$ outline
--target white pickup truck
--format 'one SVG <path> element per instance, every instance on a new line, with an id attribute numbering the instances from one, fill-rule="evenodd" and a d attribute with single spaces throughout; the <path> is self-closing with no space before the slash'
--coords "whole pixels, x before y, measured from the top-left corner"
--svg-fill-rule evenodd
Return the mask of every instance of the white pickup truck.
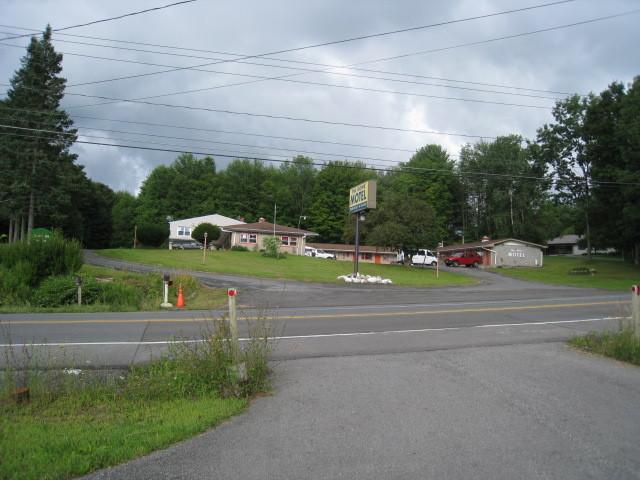
<path id="1" fill-rule="evenodd" d="M 427 249 L 419 249 L 416 254 L 411 257 L 411 266 L 436 266 L 438 262 L 436 255 L 431 251 Z"/>
<path id="2" fill-rule="evenodd" d="M 336 259 L 335 254 L 327 252 L 321 249 L 317 249 L 312 247 L 305 247 L 305 256 L 309 256 L 319 258 L 331 259 L 335 260 Z"/>

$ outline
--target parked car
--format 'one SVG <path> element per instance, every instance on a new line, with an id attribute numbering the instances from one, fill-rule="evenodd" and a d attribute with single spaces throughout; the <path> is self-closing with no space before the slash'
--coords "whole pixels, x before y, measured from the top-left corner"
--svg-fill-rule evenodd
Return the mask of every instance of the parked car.
<path id="1" fill-rule="evenodd" d="M 181 249 L 185 250 L 194 249 L 203 249 L 203 245 L 199 242 L 194 240 L 193 241 L 179 242 L 171 242 L 171 247 L 174 249 Z"/>
<path id="2" fill-rule="evenodd" d="M 308 256 L 320 258 L 331 259 L 335 260 L 336 258 L 335 254 L 327 252 L 321 249 L 317 249 L 312 247 L 305 247 L 305 256 Z"/>
<path id="3" fill-rule="evenodd" d="M 436 266 L 438 262 L 436 255 L 431 251 L 427 249 L 419 249 L 416 254 L 411 256 L 411 266 Z"/>
<path id="4" fill-rule="evenodd" d="M 445 265 L 455 267 L 463 265 L 467 267 L 478 267 L 482 262 L 482 258 L 477 252 L 473 251 L 467 251 L 463 252 L 459 252 L 445 259 Z"/>

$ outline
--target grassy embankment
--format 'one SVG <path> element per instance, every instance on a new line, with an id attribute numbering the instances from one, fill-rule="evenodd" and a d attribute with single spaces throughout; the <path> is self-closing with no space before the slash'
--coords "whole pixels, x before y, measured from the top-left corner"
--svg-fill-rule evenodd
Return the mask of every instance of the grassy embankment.
<path id="1" fill-rule="evenodd" d="M 162 279 L 160 274 L 142 274 L 88 265 L 83 265 L 78 274 L 86 279 L 95 279 L 99 284 L 111 286 L 109 298 L 99 299 L 94 303 L 80 305 L 74 304 L 51 307 L 40 307 L 32 305 L 22 305 L 0 304 L 0 313 L 43 312 L 93 312 L 116 311 L 152 311 L 160 309 L 159 305 L 162 301 Z M 178 284 L 183 283 L 186 303 L 186 309 L 197 310 L 204 310 L 216 308 L 226 303 L 226 291 L 222 289 L 211 288 L 201 285 L 195 278 L 185 275 L 179 275 L 173 277 L 174 285 L 170 288 L 169 295 L 170 302 L 175 303 Z"/>
<path id="2" fill-rule="evenodd" d="M 544 258 L 544 266 L 540 268 L 531 268 L 493 269 L 494 272 L 514 278 L 550 284 L 613 290 L 629 290 L 632 284 L 640 284 L 640 268 L 616 258 L 604 257 L 595 257 L 589 263 L 585 257 L 569 257 L 551 256 Z M 571 270 L 583 268 L 596 270 L 594 274 L 571 274 Z"/>
<path id="3" fill-rule="evenodd" d="M 206 263 L 202 265 L 202 251 L 194 251 L 135 249 L 112 249 L 98 251 L 99 254 L 124 260 L 178 269 L 203 271 L 278 279 L 286 279 L 311 282 L 338 283 L 337 277 L 352 272 L 352 263 L 301 256 L 290 255 L 282 259 L 267 258 L 256 252 L 219 251 L 208 253 Z M 476 283 L 474 279 L 458 274 L 440 271 L 438 279 L 434 268 L 418 268 L 395 265 L 380 265 L 360 263 L 360 273 L 380 276 L 391 279 L 395 285 L 410 286 L 428 286 L 467 285 Z"/>
<path id="4" fill-rule="evenodd" d="M 267 360 L 270 349 L 268 328 L 255 328 L 250 341 L 244 347 L 240 359 L 246 366 L 248 380 L 240 383 L 232 367 L 233 355 L 228 329 L 223 322 L 217 322 L 216 329 L 199 344 L 176 344 L 170 356 L 120 373 L 98 376 L 92 372 L 66 371 L 39 368 L 35 365 L 19 365 L 0 373 L 0 479 L 68 479 L 129 460 L 197 434 L 244 410 L 251 396 L 268 389 Z M 15 396 L 16 389 L 25 385 L 30 389 L 30 401 L 19 401 Z"/>
<path id="5" fill-rule="evenodd" d="M 590 333 L 586 335 L 574 338 L 569 341 L 569 344 L 581 350 L 614 358 L 618 360 L 626 362 L 640 366 L 640 340 L 634 336 L 631 330 L 625 330 L 618 332 Z"/>

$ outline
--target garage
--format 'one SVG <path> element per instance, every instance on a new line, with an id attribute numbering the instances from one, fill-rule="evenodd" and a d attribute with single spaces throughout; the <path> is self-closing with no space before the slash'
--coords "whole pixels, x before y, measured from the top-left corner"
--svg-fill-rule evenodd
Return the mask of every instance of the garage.
<path id="1" fill-rule="evenodd" d="M 438 258 L 441 263 L 450 263 L 445 260 L 456 258 L 461 260 L 452 263 L 460 265 L 464 265 L 464 258 L 480 257 L 481 261 L 473 263 L 486 268 L 503 267 L 543 267 L 543 250 L 548 247 L 527 241 L 511 238 L 492 240 L 485 236 L 481 241 L 463 244 L 444 246 L 437 249 Z"/>

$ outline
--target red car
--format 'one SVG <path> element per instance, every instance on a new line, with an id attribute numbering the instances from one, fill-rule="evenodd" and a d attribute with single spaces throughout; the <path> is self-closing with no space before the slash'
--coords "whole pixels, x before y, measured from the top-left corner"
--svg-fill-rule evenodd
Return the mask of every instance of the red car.
<path id="1" fill-rule="evenodd" d="M 473 251 L 466 251 L 457 253 L 445 259 L 445 265 L 450 266 L 456 267 L 462 265 L 469 267 L 476 267 L 482 263 L 482 258 L 477 252 Z"/>

